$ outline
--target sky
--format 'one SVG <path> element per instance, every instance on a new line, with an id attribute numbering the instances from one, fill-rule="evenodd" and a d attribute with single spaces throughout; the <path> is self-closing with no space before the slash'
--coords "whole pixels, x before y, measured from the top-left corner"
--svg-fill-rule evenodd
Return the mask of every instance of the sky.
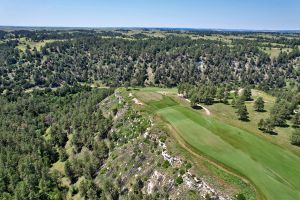
<path id="1" fill-rule="evenodd" d="M 0 0 L 0 25 L 19 26 L 84 27 L 159 27 L 182 28 L 204 28 L 227 29 L 276 30 L 300 30 L 300 0 Z"/>

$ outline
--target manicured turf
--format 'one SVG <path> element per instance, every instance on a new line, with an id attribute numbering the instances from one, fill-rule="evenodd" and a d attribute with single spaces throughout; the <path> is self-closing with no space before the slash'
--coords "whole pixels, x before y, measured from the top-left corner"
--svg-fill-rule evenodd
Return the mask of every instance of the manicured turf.
<path id="1" fill-rule="evenodd" d="M 226 166 L 249 179 L 267 199 L 291 200 L 300 199 L 300 158 L 291 152 L 269 142 L 252 133 L 246 131 L 223 123 L 211 117 L 204 116 L 188 107 L 179 104 L 170 97 L 164 96 L 163 100 L 157 101 L 153 101 L 149 103 L 153 111 L 160 115 L 166 122 L 170 123 L 181 137 L 197 151 Z"/>
<path id="2" fill-rule="evenodd" d="M 263 138 L 264 139 L 280 146 L 285 149 L 291 151 L 300 157 L 300 148 L 296 146 L 290 144 L 290 138 L 294 129 L 291 127 L 276 127 L 275 129 L 276 135 L 272 135 L 264 133 L 258 129 L 257 125 L 260 119 L 265 119 L 269 117 L 271 109 L 274 105 L 276 98 L 269 95 L 261 91 L 257 90 L 252 90 L 252 96 L 254 100 L 261 96 L 265 101 L 265 112 L 256 112 L 254 109 L 254 102 L 245 102 L 249 113 L 249 117 L 250 121 L 246 122 L 239 121 L 236 113 L 236 109 L 229 105 L 226 105 L 222 103 L 216 103 L 212 105 L 207 107 L 212 113 L 211 117 L 215 118 L 216 120 L 221 121 L 232 126 L 237 127 Z M 289 120 L 287 124 L 290 124 Z"/>

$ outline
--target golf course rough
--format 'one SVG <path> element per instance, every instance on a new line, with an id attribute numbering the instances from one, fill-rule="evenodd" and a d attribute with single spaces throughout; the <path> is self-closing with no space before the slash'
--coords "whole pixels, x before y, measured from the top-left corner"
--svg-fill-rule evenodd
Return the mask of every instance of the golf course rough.
<path id="1" fill-rule="evenodd" d="M 148 104 L 156 114 L 160 115 L 165 121 L 171 125 L 182 138 L 194 149 L 219 163 L 221 163 L 236 172 L 248 178 L 266 199 L 277 200 L 295 200 L 300 199 L 300 158 L 294 154 L 259 137 L 254 134 L 226 124 L 201 114 L 186 106 L 181 105 L 168 96 L 164 96 L 162 100 L 148 102 Z"/>

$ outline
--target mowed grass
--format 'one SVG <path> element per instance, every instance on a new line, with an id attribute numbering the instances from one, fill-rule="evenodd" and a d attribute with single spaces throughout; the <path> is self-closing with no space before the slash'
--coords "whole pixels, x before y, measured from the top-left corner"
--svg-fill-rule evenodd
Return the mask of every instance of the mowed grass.
<path id="1" fill-rule="evenodd" d="M 290 144 L 290 138 L 293 131 L 293 127 L 276 127 L 275 131 L 277 135 L 266 134 L 259 130 L 257 125 L 260 119 L 265 119 L 270 117 L 270 111 L 273 106 L 275 102 L 275 97 L 269 95 L 261 91 L 257 90 L 252 90 L 253 101 L 249 102 L 250 101 L 246 102 L 247 109 L 249 113 L 249 117 L 250 121 L 246 122 L 239 121 L 236 113 L 236 109 L 230 105 L 226 105 L 222 103 L 217 103 L 213 105 L 207 107 L 212 113 L 211 117 L 215 118 L 216 120 L 221 121 L 232 126 L 242 129 L 258 136 L 291 151 L 299 156 L 300 156 L 300 148 L 296 146 Z M 265 104 L 265 112 L 256 112 L 254 109 L 254 101 L 259 97 L 263 97 Z"/>
<path id="2" fill-rule="evenodd" d="M 148 104 L 154 112 L 161 116 L 165 121 L 171 125 L 182 138 L 190 145 L 192 149 L 204 155 L 222 165 L 243 176 L 248 178 L 256 187 L 261 194 L 267 199 L 282 199 L 289 200 L 300 199 L 300 158 L 291 152 L 264 139 L 246 130 L 229 125 L 218 120 L 213 117 L 208 117 L 186 106 L 182 105 L 175 101 L 170 97 L 164 96 L 162 100 L 156 101 L 150 101 Z"/>

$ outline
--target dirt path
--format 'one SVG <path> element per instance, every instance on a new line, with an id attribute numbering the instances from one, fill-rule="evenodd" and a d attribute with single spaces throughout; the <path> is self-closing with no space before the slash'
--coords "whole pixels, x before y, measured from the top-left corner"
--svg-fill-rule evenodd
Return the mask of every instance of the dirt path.
<path id="1" fill-rule="evenodd" d="M 210 116 L 211 114 L 211 113 L 208 108 L 207 108 L 200 104 L 198 104 L 196 105 L 204 109 L 206 115 Z M 189 99 L 185 98 L 184 98 L 186 101 L 191 102 Z M 180 96 L 179 94 L 178 96 Z"/>
<path id="2" fill-rule="evenodd" d="M 199 104 L 196 105 L 202 107 L 205 111 L 206 115 L 209 115 L 207 116 L 211 115 L 211 113 L 208 108 L 205 107 Z"/>

